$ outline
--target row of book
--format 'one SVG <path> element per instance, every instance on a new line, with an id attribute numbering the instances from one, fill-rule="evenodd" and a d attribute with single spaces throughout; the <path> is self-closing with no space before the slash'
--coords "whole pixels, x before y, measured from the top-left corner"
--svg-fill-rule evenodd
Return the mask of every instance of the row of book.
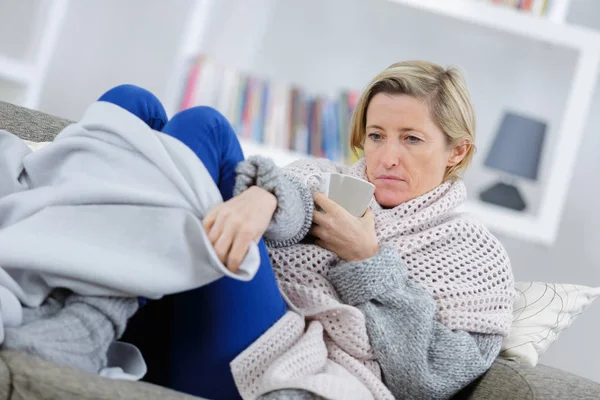
<path id="1" fill-rule="evenodd" d="M 350 163 L 356 160 L 349 146 L 350 119 L 360 94 L 353 90 L 342 91 L 335 97 L 320 96 L 309 92 L 300 87 L 280 82 L 275 82 L 217 63 L 205 56 L 200 56 L 191 62 L 179 108 L 184 109 L 199 105 L 206 105 L 216 108 L 228 119 L 239 137 L 269 146 L 298 152 L 318 157 L 325 157 L 339 162 Z"/>
<path id="2" fill-rule="evenodd" d="M 510 7 L 539 16 L 544 16 L 559 22 L 564 21 L 570 0 L 476 0 L 482 2 L 486 2 Z"/>

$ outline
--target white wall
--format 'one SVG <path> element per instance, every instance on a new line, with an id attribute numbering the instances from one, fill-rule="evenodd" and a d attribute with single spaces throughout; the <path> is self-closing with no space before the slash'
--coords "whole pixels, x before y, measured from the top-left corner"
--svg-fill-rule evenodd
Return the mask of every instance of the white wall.
<path id="1" fill-rule="evenodd" d="M 40 105 L 40 110 L 71 119 L 78 119 L 88 105 L 113 86 L 125 83 L 137 84 L 152 91 L 163 101 L 167 94 L 167 87 L 183 29 L 186 15 L 190 11 L 193 0 L 126 0 L 87 0 L 83 1 L 71 1 L 68 12 L 55 53 L 52 58 Z"/>
<path id="2" fill-rule="evenodd" d="M 512 106 L 543 116 L 556 126 L 566 92 L 566 79 L 572 71 L 573 63 L 568 51 L 527 42 L 474 27 L 457 29 L 457 34 L 441 36 L 439 32 L 455 23 L 417 13 L 398 13 L 394 5 L 373 0 L 307 0 L 302 2 L 287 0 L 262 0 L 253 7 L 244 6 L 245 0 L 216 0 L 216 9 L 203 47 L 208 53 L 221 60 L 277 79 L 298 83 L 320 92 L 330 92 L 343 87 L 361 88 L 374 73 L 394 61 L 410 58 L 423 58 L 464 67 L 478 109 L 481 150 L 477 161 L 480 165 L 500 108 Z M 63 33 L 51 66 L 41 105 L 42 110 L 73 119 L 79 118 L 85 107 L 109 87 L 124 82 L 145 86 L 164 98 L 185 15 L 190 9 L 191 0 L 170 0 L 168 8 L 163 0 L 72 0 Z M 517 279 L 600 285 L 600 106 L 600 92 L 597 91 L 579 156 L 556 245 L 549 248 L 501 237 L 510 254 Z M 600 304 L 595 304 L 570 327 L 542 358 L 542 362 L 600 382 L 600 342 L 596 339 L 600 326 Z M 570 21 L 600 29 L 600 0 L 574 0 Z M 470 178 L 474 187 L 488 183 L 492 177 L 481 171 Z M 525 187 L 526 194 L 535 201 L 538 192 L 535 184 Z"/>

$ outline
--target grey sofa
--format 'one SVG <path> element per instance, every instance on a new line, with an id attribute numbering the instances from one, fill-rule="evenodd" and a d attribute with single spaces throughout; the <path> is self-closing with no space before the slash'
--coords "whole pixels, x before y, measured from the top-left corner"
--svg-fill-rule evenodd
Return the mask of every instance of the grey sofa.
<path id="1" fill-rule="evenodd" d="M 106 399 L 183 400 L 194 398 L 144 382 L 134 382 L 114 381 L 53 364 L 25 354 L 0 350 L 0 400 L 9 399 Z M 487 373 L 457 395 L 454 399 L 487 399 L 492 400 L 509 399 L 513 400 L 538 399 L 600 399 L 600 384 L 542 365 L 532 368 L 527 367 L 514 362 L 498 359 Z M 38 142 L 49 141 L 70 122 L 45 114 L 0 102 L 0 129 L 5 129 L 25 139 Z"/>

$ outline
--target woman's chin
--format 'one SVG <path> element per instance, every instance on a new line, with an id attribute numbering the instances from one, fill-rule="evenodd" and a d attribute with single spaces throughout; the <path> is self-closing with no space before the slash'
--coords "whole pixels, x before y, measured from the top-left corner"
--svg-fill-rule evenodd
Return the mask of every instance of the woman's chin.
<path id="1" fill-rule="evenodd" d="M 379 205 L 386 208 L 393 208 L 411 199 L 409 194 L 403 191 L 396 190 L 382 189 L 377 188 L 375 192 L 375 197 Z"/>

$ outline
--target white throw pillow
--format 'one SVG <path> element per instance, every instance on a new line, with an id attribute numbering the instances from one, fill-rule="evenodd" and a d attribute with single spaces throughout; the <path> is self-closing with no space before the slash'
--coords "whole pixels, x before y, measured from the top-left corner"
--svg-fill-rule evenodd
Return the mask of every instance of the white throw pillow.
<path id="1" fill-rule="evenodd" d="M 538 358 L 558 337 L 561 331 L 569 326 L 600 293 L 600 287 L 594 288 L 569 284 L 556 284 L 536 282 L 515 282 L 518 297 L 514 305 L 513 322 L 509 335 L 504 339 L 500 355 L 501 357 L 518 361 L 533 366 L 538 363 Z"/>

